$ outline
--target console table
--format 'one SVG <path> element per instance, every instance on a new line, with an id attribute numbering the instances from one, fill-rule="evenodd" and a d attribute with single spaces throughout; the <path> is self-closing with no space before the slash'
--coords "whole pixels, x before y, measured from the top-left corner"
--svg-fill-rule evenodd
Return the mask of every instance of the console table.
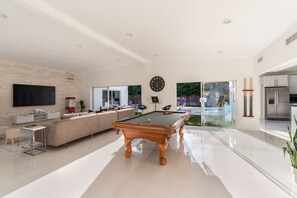
<path id="1" fill-rule="evenodd" d="M 30 134 L 31 140 L 30 145 L 27 151 L 25 151 L 25 153 L 33 156 L 40 154 L 46 151 L 46 127 L 41 125 L 31 124 L 33 125 L 28 125 L 22 128 L 22 129 L 30 132 Z M 39 142 L 35 141 L 35 136 L 37 132 L 40 132 L 41 140 L 41 142 Z"/>
<path id="2" fill-rule="evenodd" d="M 47 120 L 52 119 L 56 119 L 60 118 L 60 112 L 43 112 L 41 113 L 28 114 L 20 115 L 16 115 L 12 116 L 12 123 L 17 124 L 33 122 Z"/>

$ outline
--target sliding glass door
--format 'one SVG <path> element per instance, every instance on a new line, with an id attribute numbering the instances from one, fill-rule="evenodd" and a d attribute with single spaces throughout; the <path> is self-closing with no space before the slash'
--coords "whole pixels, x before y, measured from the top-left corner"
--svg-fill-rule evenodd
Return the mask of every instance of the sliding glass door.
<path id="1" fill-rule="evenodd" d="M 231 128 L 235 128 L 235 81 L 227 81 L 223 82 L 202 82 L 201 114 L 201 121 L 203 126 L 211 126 Z"/>
<path id="2" fill-rule="evenodd" d="M 93 103 L 92 108 L 94 110 L 99 110 L 100 108 L 108 105 L 109 97 L 108 91 L 108 87 L 94 87 L 92 89 L 92 93 L 93 97 L 92 99 Z"/>
<path id="3" fill-rule="evenodd" d="M 233 128 L 235 127 L 235 88 L 236 86 L 235 81 L 227 81 L 223 82 L 201 82 L 181 83 L 177 83 L 177 111 L 191 111 L 191 116 L 189 122 L 185 123 L 188 125 L 199 126 L 211 126 Z"/>
<path id="4" fill-rule="evenodd" d="M 93 103 L 92 108 L 93 110 L 106 109 L 112 109 L 119 106 L 124 107 L 130 106 L 134 108 L 136 112 L 138 110 L 136 105 L 141 104 L 141 85 L 133 85 L 129 86 L 121 86 L 99 87 L 93 87 L 92 90 L 92 105 Z"/>
<path id="5" fill-rule="evenodd" d="M 132 107 L 133 107 L 135 112 L 138 112 L 138 105 L 141 104 L 141 93 L 142 95 L 141 89 L 141 85 L 129 85 L 128 88 L 128 105 Z"/>
<path id="6" fill-rule="evenodd" d="M 191 116 L 189 120 L 186 124 L 188 125 L 195 126 L 201 126 L 201 114 L 200 116 L 201 108 L 200 98 L 201 96 L 201 83 L 199 82 L 188 82 L 186 83 L 177 83 L 177 110 L 180 111 L 189 111 L 191 112 Z"/>
<path id="7" fill-rule="evenodd" d="M 128 105 L 128 93 L 127 86 L 123 86 L 121 87 L 104 87 L 100 88 L 96 87 L 93 88 L 93 109 L 96 110 L 100 109 L 101 108 L 107 108 L 111 107 L 112 108 L 116 106 L 123 106 Z"/>

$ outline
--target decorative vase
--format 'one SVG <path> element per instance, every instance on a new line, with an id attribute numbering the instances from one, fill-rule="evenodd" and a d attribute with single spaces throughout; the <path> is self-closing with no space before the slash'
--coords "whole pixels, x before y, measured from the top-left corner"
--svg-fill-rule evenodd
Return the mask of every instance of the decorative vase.
<path id="1" fill-rule="evenodd" d="M 297 183 L 297 169 L 291 166 L 291 171 L 293 175 L 294 182 Z"/>

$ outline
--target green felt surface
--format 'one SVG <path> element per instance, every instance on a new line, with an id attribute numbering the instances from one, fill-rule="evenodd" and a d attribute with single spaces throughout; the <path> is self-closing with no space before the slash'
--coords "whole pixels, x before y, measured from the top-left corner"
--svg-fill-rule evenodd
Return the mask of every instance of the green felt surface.
<path id="1" fill-rule="evenodd" d="M 132 124 L 152 125 L 163 126 L 171 126 L 176 122 L 182 117 L 184 116 L 184 113 L 180 112 L 173 112 L 172 114 L 166 115 L 162 112 L 153 112 L 151 113 L 143 114 L 143 115 L 136 117 L 128 119 L 121 121 L 122 122 Z"/>

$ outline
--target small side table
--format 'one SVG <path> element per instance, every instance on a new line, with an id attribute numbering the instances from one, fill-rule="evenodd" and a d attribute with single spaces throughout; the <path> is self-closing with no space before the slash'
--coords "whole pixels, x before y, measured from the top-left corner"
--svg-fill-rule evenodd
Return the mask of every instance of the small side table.
<path id="1" fill-rule="evenodd" d="M 41 125 L 31 124 L 33 125 L 28 125 L 22 128 L 22 129 L 30 132 L 31 142 L 29 148 L 29 150 L 25 151 L 25 153 L 34 156 L 40 154 L 46 151 L 46 127 Z M 36 142 L 35 140 L 35 136 L 37 132 L 40 132 L 42 142 Z"/>

